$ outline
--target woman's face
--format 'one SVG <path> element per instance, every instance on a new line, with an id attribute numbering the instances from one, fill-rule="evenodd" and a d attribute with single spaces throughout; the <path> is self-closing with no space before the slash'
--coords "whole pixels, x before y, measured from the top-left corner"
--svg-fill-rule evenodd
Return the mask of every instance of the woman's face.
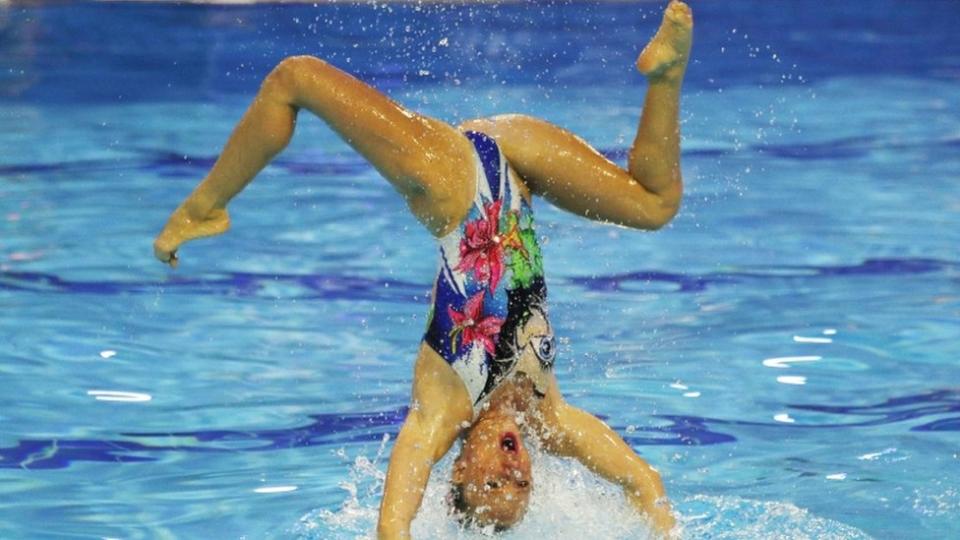
<path id="1" fill-rule="evenodd" d="M 460 455 L 454 465 L 453 482 L 460 486 L 466 515 L 480 526 L 494 525 L 499 528 L 507 528 L 520 521 L 527 509 L 532 485 L 531 469 L 529 455 L 520 437 L 519 427 L 510 415 L 502 414 L 482 418 L 472 427 Z"/>

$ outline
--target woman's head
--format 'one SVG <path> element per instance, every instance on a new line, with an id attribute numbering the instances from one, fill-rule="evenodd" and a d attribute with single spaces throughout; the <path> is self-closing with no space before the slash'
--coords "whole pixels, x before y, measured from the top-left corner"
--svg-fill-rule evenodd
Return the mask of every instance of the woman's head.
<path id="1" fill-rule="evenodd" d="M 520 521 L 527 509 L 532 485 L 531 469 L 529 456 L 520 436 L 520 429 L 510 414 L 490 414 L 481 417 L 470 430 L 462 449 L 454 464 L 453 479 L 453 506 L 463 519 L 479 526 L 494 526 L 497 530 L 505 529 Z"/>

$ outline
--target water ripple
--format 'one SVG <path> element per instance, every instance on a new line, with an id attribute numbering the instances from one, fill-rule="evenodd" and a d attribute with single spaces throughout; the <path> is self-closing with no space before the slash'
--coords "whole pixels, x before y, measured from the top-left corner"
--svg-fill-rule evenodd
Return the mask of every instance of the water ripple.
<path id="1" fill-rule="evenodd" d="M 802 141 L 786 144 L 765 143 L 750 145 L 743 149 L 737 149 L 730 147 L 701 147 L 683 150 L 682 155 L 686 157 L 704 157 L 708 158 L 749 153 L 768 155 L 781 159 L 805 161 L 816 160 L 839 160 L 863 157 L 876 150 L 893 150 L 900 151 L 941 146 L 949 149 L 956 147 L 958 142 L 956 138 L 949 137 L 938 139 L 906 142 L 865 135 L 817 141 Z M 609 159 L 616 161 L 625 161 L 629 153 L 629 147 L 603 148 L 599 151 Z"/>
<path id="2" fill-rule="evenodd" d="M 43 469 L 63 469 L 78 461 L 111 462 L 138 462 L 158 459 L 149 455 L 160 452 L 259 452 L 335 444 L 374 442 L 382 440 L 385 434 L 395 436 L 407 412 L 406 406 L 391 410 L 346 414 L 325 414 L 311 415 L 312 422 L 303 426 L 285 429 L 245 430 L 206 430 L 159 433 L 120 433 L 125 439 L 108 440 L 86 439 L 24 439 L 15 446 L 0 448 L 0 468 Z M 790 405 L 794 409 L 844 416 L 868 417 L 861 421 L 816 424 L 755 422 L 706 418 L 682 415 L 654 415 L 659 419 L 669 421 L 668 425 L 626 429 L 625 439 L 633 446 L 701 446 L 734 442 L 738 439 L 732 434 L 717 431 L 717 426 L 758 427 L 783 429 L 844 428 L 873 426 L 897 423 L 927 417 L 960 412 L 960 390 L 939 390 L 926 393 L 893 398 L 878 404 L 863 406 L 809 405 Z M 911 427 L 910 431 L 960 431 L 960 415 Z"/>
<path id="3" fill-rule="evenodd" d="M 18 163 L 0 166 L 0 175 L 10 175 L 97 172 L 115 170 L 132 170 L 149 171 L 163 177 L 195 179 L 211 168 L 217 159 L 217 155 L 192 155 L 172 150 L 149 148 L 131 148 L 138 155 L 125 159 L 112 158 L 108 159 L 65 161 L 53 163 Z M 884 140 L 875 136 L 856 136 L 830 140 L 781 144 L 764 143 L 747 146 L 746 152 L 769 155 L 782 159 L 803 160 L 845 159 L 862 157 L 875 150 L 888 149 L 901 151 L 913 148 L 928 148 L 932 146 L 955 148 L 959 139 L 953 138 L 907 142 Z M 357 155 L 345 154 L 335 156 L 325 155 L 321 157 L 307 155 L 296 157 L 280 157 L 271 162 L 271 166 L 293 174 L 313 174 L 329 176 L 354 176 L 371 170 L 371 166 Z M 745 151 L 719 146 L 686 149 L 682 152 L 685 157 L 717 157 Z M 625 161 L 629 152 L 628 147 L 602 148 L 601 153 L 610 160 Z"/>
<path id="4" fill-rule="evenodd" d="M 169 150 L 134 148 L 138 156 L 127 158 L 92 159 L 46 163 L 18 163 L 0 166 L 0 176 L 15 175 L 66 173 L 72 174 L 118 170 L 151 172 L 163 177 L 182 178 L 197 178 L 211 168 L 217 159 L 216 155 L 190 155 Z M 354 176 L 372 170 L 368 163 L 358 156 L 324 155 L 320 157 L 309 155 L 302 155 L 298 157 L 279 157 L 270 163 L 272 167 L 294 174 L 315 174 L 329 176 Z"/>
<path id="5" fill-rule="evenodd" d="M 207 278 L 186 278 L 172 277 L 165 281 L 83 281 L 66 279 L 52 273 L 0 271 L 0 290 L 73 293 L 111 295 L 137 293 L 155 293 L 159 290 L 169 294 L 256 296 L 271 286 L 281 283 L 297 286 L 307 291 L 296 299 L 343 299 L 397 301 L 419 301 L 426 289 L 426 284 L 393 279 L 373 278 L 339 274 L 298 274 L 230 272 Z M 759 281 L 844 277 L 939 274 L 952 275 L 960 270 L 960 262 L 932 259 L 891 259 L 869 259 L 855 265 L 821 266 L 805 265 L 753 266 L 754 270 L 718 272 L 697 275 L 663 271 L 638 271 L 604 276 L 572 277 L 556 280 L 591 291 L 618 291 L 624 284 L 660 282 L 677 286 L 674 292 L 687 293 L 701 292 L 709 287 Z"/>
<path id="6" fill-rule="evenodd" d="M 219 277 L 194 279 L 173 277 L 166 281 L 86 281 L 65 279 L 54 274 L 37 272 L 0 272 L 0 290 L 81 294 L 120 295 L 135 293 L 153 293 L 198 295 L 256 296 L 263 291 L 280 283 L 296 285 L 310 292 L 295 297 L 302 299 L 335 299 L 407 301 L 425 292 L 425 285 L 380 278 L 374 279 L 333 274 L 289 274 L 232 272 L 223 274 Z"/>
<path id="7" fill-rule="evenodd" d="M 865 426 L 895 423 L 941 414 L 960 413 L 960 390 L 942 390 L 925 394 L 893 398 L 879 404 L 867 406 L 807 405 L 792 405 L 794 409 L 837 415 L 853 416 L 867 419 L 829 427 Z M 960 431 L 960 415 L 912 427 L 910 431 Z"/>
<path id="8" fill-rule="evenodd" d="M 756 270 L 744 271 L 717 272 L 699 275 L 652 271 L 640 271 L 604 276 L 576 277 L 567 280 L 571 283 L 592 291 L 615 291 L 620 289 L 623 284 L 633 282 L 663 282 L 677 285 L 676 292 L 700 292 L 712 285 L 724 285 L 761 280 L 803 279 L 857 276 L 937 274 L 941 273 L 952 274 L 960 269 L 960 263 L 951 261 L 919 258 L 868 259 L 859 264 L 828 266 L 805 265 L 751 266 Z"/>

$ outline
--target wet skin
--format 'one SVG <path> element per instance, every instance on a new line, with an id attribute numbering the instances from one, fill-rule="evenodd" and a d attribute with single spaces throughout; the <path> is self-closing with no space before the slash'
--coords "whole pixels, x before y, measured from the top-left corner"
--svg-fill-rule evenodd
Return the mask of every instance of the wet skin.
<path id="1" fill-rule="evenodd" d="M 521 429 L 509 414 L 500 413 L 486 416 L 472 427 L 465 443 L 463 451 L 455 462 L 452 481 L 461 486 L 464 501 L 468 509 L 468 517 L 479 526 L 495 525 L 504 529 L 520 521 L 527 509 L 532 488 L 532 480 L 530 458 L 521 436 Z"/>

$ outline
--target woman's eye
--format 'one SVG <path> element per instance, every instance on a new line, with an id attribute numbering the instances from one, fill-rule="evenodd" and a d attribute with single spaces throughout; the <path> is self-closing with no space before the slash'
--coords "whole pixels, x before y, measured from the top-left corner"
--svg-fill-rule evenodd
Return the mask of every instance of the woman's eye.
<path id="1" fill-rule="evenodd" d="M 489 481 L 487 482 L 486 483 L 486 487 L 490 489 L 499 489 L 501 484 L 497 481 Z"/>
<path id="2" fill-rule="evenodd" d="M 554 341 L 553 336 L 542 336 L 535 339 L 534 343 L 536 354 L 542 362 L 548 366 L 552 364 L 556 351 L 554 345 Z"/>
<path id="3" fill-rule="evenodd" d="M 529 482 L 525 480 L 523 480 L 517 483 L 520 488 L 526 488 L 529 486 Z"/>

